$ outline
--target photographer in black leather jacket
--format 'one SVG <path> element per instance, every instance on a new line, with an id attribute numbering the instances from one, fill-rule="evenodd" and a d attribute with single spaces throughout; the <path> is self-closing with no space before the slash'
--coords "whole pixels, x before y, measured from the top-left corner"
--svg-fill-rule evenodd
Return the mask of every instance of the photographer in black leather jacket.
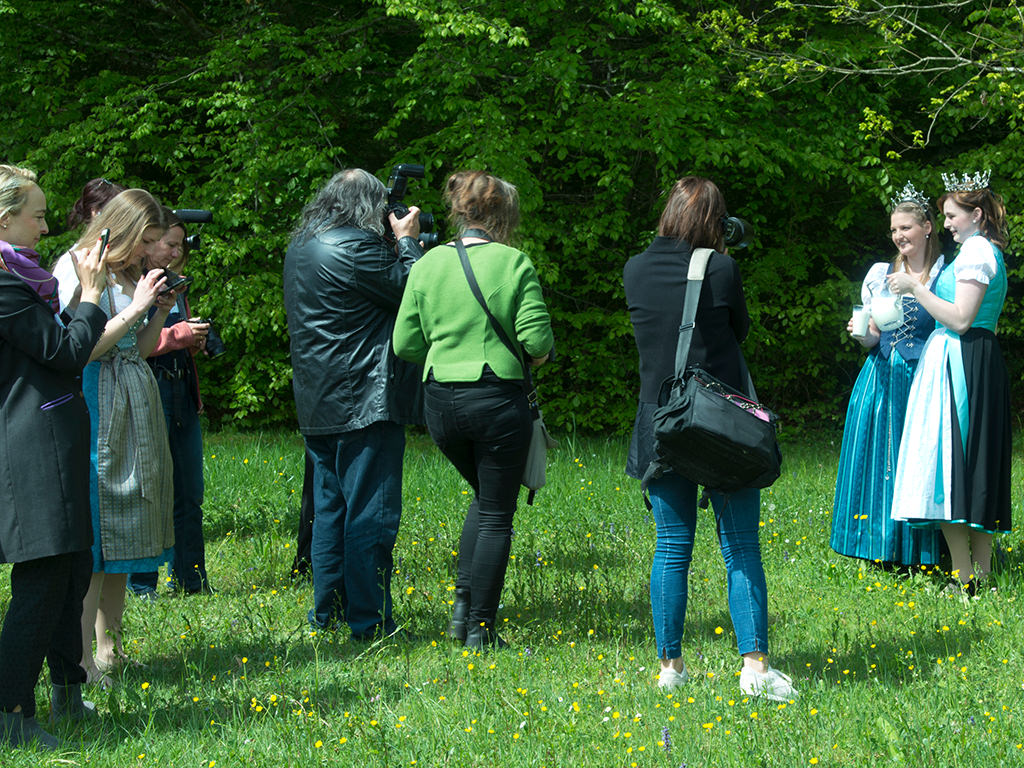
<path id="1" fill-rule="evenodd" d="M 422 423 L 421 368 L 399 360 L 390 348 L 393 326 L 411 265 L 420 257 L 418 209 L 413 207 L 404 218 L 389 217 L 396 244 L 384 240 L 385 186 L 371 174 L 358 168 L 338 172 L 305 208 L 284 260 L 284 297 L 290 336 L 294 392 L 300 429 L 314 464 L 314 521 L 311 551 L 315 602 L 308 619 L 314 628 L 335 629 L 347 621 L 355 639 L 369 639 L 394 632 L 390 586 L 392 555 L 401 513 L 402 465 L 406 424 Z"/>

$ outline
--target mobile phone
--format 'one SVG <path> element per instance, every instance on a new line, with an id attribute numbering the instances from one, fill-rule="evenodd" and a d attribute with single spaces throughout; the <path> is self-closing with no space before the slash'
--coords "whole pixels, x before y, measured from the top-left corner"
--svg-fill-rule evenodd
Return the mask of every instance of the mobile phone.
<path id="1" fill-rule="evenodd" d="M 110 229 L 105 228 L 101 231 L 100 244 L 100 252 L 101 258 L 103 253 L 107 246 L 110 234 Z"/>
<path id="2" fill-rule="evenodd" d="M 164 288 L 160 290 L 160 295 L 165 295 L 181 287 L 186 286 L 192 282 L 192 278 L 187 276 L 183 276 L 176 273 L 171 270 L 164 268 L 164 275 L 166 282 Z"/>

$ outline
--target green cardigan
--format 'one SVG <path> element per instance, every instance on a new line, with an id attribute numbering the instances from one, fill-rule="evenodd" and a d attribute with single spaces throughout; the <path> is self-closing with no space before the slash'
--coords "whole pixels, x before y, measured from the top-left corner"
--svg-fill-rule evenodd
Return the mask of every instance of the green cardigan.
<path id="1" fill-rule="evenodd" d="M 501 379 L 522 380 L 522 367 L 496 334 L 470 289 L 455 246 L 443 245 L 430 250 L 412 266 L 395 323 L 393 345 L 397 356 L 424 366 L 424 381 L 432 371 L 435 379 L 442 382 L 471 382 L 480 380 L 485 364 Z M 530 357 L 542 357 L 553 349 L 553 337 L 550 320 L 535 269 L 527 256 L 519 250 L 494 242 L 466 246 L 470 262 L 489 309 L 511 338 L 519 341 Z"/>

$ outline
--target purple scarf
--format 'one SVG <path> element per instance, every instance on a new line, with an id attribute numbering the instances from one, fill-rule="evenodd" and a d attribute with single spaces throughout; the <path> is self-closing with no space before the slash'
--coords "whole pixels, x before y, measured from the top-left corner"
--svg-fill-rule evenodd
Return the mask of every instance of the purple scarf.
<path id="1" fill-rule="evenodd" d="M 21 279 L 40 295 L 49 305 L 55 314 L 59 314 L 60 308 L 58 296 L 58 281 L 53 275 L 39 265 L 39 255 L 34 250 L 23 247 L 15 247 L 4 241 L 0 240 L 0 255 L 7 270 Z"/>

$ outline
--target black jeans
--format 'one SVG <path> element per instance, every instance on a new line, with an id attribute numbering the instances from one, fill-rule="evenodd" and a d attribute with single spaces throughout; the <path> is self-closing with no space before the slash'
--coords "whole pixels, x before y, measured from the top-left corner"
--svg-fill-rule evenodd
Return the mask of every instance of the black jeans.
<path id="1" fill-rule="evenodd" d="M 34 691 L 45 656 L 48 663 L 52 682 L 61 685 L 85 683 L 86 675 L 80 664 L 82 656 L 82 634 L 81 623 L 83 599 L 88 589 L 92 570 L 92 557 L 89 549 L 78 552 L 58 555 L 13 564 L 11 572 L 11 598 L 0 634 L 0 710 L 11 712 L 20 704 L 24 716 L 31 717 L 36 713 Z"/>
<path id="2" fill-rule="evenodd" d="M 454 384 L 428 381 L 425 390 L 426 422 L 433 440 L 475 491 L 462 531 L 456 586 L 457 595 L 469 597 L 470 609 L 467 626 L 481 625 L 493 630 L 508 562 L 513 521 L 532 428 L 532 418 L 521 382 L 499 380 L 490 373 L 479 382 Z"/>

